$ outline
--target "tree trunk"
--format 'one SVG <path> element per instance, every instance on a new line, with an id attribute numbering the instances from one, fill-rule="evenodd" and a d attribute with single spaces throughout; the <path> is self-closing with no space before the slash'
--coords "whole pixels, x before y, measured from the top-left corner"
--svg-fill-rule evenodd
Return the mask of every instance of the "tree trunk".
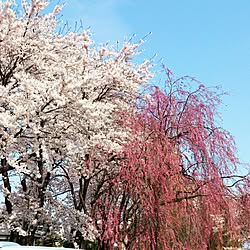
<path id="1" fill-rule="evenodd" d="M 8 171 L 15 169 L 13 168 L 7 164 L 7 162 L 6 158 L 2 158 L 4 159 L 1 159 L 1 163 L 0 172 L 1 173 L 3 178 L 4 188 L 8 191 L 6 195 L 5 196 L 5 203 L 6 209 L 9 215 L 10 214 L 12 213 L 12 204 L 9 199 L 9 198 L 11 191 L 11 187 L 8 174 Z"/>

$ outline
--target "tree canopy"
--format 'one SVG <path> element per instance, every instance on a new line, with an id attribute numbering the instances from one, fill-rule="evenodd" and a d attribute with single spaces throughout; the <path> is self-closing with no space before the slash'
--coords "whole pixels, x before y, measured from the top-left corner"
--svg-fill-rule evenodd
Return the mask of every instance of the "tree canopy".
<path id="1" fill-rule="evenodd" d="M 107 45 L 98 47 L 92 40 L 87 30 L 70 31 L 66 26 L 59 31 L 57 17 L 62 7 L 56 5 L 51 12 L 46 10 L 49 2 L 41 0 L 22 1 L 20 9 L 13 0 L 0 1 L 0 173 L 2 177 L 1 189 L 4 196 L 4 203 L 1 208 L 0 223 L 10 229 L 12 240 L 31 245 L 36 237 L 46 240 L 50 237 L 78 244 L 89 241 L 96 244 L 98 249 L 216 249 L 223 246 L 235 245 L 249 234 L 249 178 L 237 174 L 240 163 L 235 154 L 236 150 L 234 140 L 230 133 L 218 126 L 218 108 L 222 91 L 217 88 L 209 88 L 189 76 L 175 78 L 172 71 L 162 66 L 165 82 L 158 86 L 152 84 L 153 71 L 149 60 L 139 63 L 134 60 L 141 42 L 137 43 L 125 42 L 118 48 Z"/>

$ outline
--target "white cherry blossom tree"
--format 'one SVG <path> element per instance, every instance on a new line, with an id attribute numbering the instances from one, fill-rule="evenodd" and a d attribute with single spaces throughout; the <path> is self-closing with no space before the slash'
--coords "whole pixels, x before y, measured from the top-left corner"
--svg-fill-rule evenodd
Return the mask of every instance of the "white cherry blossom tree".
<path id="1" fill-rule="evenodd" d="M 57 17 L 61 10 L 61 6 L 55 6 L 52 12 L 45 11 L 50 1 L 38 0 L 22 1 L 21 9 L 17 7 L 15 0 L 0 1 L 0 155 L 1 161 L 0 172 L 2 176 L 5 202 L 3 213 L 3 219 L 17 239 L 24 238 L 27 244 L 31 244 L 39 228 L 43 225 L 43 232 L 59 231 L 64 237 L 71 237 L 78 231 L 84 239 L 94 240 L 100 233 L 95 226 L 97 222 L 93 216 L 98 208 L 94 205 L 107 188 L 106 181 L 112 179 L 119 167 L 119 153 L 121 146 L 130 135 L 130 131 L 121 126 L 120 111 L 132 109 L 142 85 L 148 82 L 151 77 L 148 61 L 138 65 L 131 61 L 136 54 L 139 44 L 124 43 L 119 50 L 106 46 L 95 46 L 87 31 L 73 32 L 69 30 L 57 32 L 58 24 Z M 10 179 L 10 174 L 15 176 L 13 183 Z"/>

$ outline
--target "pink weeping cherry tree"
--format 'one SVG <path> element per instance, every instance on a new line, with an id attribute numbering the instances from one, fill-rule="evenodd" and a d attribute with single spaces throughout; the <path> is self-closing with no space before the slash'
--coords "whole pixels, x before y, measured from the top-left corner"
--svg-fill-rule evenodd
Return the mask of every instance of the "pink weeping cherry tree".
<path id="1" fill-rule="evenodd" d="M 237 175 L 237 168 L 240 164 L 235 154 L 235 143 L 230 133 L 218 126 L 219 117 L 218 110 L 221 94 L 219 89 L 210 89 L 201 84 L 193 78 L 187 76 L 176 80 L 173 76 L 172 72 L 166 69 L 167 80 L 163 91 L 158 87 L 152 87 L 143 98 L 139 99 L 137 109 L 130 112 L 122 113 L 123 125 L 128 128 L 131 134 L 131 140 L 124 144 L 120 172 L 116 179 L 111 181 L 112 185 L 111 192 L 99 200 L 101 208 L 99 227 L 102 224 L 103 232 L 101 236 L 102 244 L 102 249 L 111 249 L 115 245 L 120 249 L 188 249 L 220 249 L 224 246 L 237 246 L 242 238 L 244 233 L 249 232 L 249 223 L 243 223 L 248 213 L 248 196 L 242 196 L 242 193 L 247 193 L 247 189 L 243 191 L 242 187 L 247 188 L 248 179 L 244 176 Z M 245 217 L 241 218 L 244 213 Z"/>

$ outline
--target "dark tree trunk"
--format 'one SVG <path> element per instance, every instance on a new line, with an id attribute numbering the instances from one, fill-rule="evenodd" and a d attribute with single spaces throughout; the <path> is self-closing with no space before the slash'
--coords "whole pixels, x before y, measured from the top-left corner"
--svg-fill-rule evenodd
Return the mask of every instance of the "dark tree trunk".
<path id="1" fill-rule="evenodd" d="M 0 173 L 2 174 L 4 186 L 8 191 L 10 193 L 11 193 L 11 187 L 9 179 L 8 171 L 13 170 L 14 168 L 10 166 L 7 162 L 6 158 L 2 158 L 4 159 L 1 159 Z M 9 215 L 10 214 L 12 213 L 12 204 L 9 199 L 9 194 L 6 194 L 5 197 L 5 203 L 6 209 Z"/>

